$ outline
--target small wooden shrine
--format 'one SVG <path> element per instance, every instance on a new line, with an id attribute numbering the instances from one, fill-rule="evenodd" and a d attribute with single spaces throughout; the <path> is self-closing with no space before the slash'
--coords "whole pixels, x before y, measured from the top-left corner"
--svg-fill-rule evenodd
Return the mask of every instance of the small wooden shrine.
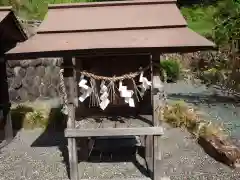
<path id="1" fill-rule="evenodd" d="M 0 142 L 0 147 L 4 146 L 11 138 L 12 140 L 12 134 L 11 120 L 9 112 L 11 105 L 9 101 L 8 91 L 8 87 L 6 69 L 6 63 L 3 57 L 5 52 L 16 46 L 17 43 L 20 42 L 24 41 L 28 38 L 27 37 L 17 19 L 13 12 L 11 11 L 11 7 L 0 7 L 0 130 L 4 129 L 5 133 L 3 142 L 1 144 Z"/>
<path id="2" fill-rule="evenodd" d="M 62 69 L 60 73 L 61 85 L 65 107 L 65 112 L 68 116 L 67 125 L 65 136 L 68 140 L 70 175 L 71 180 L 76 180 L 80 179 L 81 170 L 78 165 L 76 138 L 84 138 L 118 136 L 145 136 L 146 157 L 148 170 L 152 172 L 150 178 L 156 180 L 161 176 L 158 172 L 158 163 L 161 159 L 160 152 L 161 146 L 158 140 L 164 132 L 160 124 L 162 102 L 164 97 L 163 88 L 159 73 L 159 62 L 161 53 L 182 52 L 189 52 L 210 49 L 214 48 L 214 44 L 189 29 L 185 20 L 176 5 L 176 0 L 138 0 L 134 1 L 124 1 L 93 3 L 50 5 L 47 16 L 39 28 L 37 34 L 6 53 L 5 58 L 9 61 L 16 59 L 31 59 L 41 57 L 63 57 Z M 81 152 L 87 149 L 87 145 L 82 147 Z"/>

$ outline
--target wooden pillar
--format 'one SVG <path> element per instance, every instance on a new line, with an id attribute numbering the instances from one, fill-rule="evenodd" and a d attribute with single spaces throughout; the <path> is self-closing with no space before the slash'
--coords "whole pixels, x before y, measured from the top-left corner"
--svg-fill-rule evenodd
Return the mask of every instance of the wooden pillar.
<path id="1" fill-rule="evenodd" d="M 68 111 L 67 128 L 70 129 L 74 129 L 75 127 L 75 103 L 76 87 L 75 89 L 76 84 L 74 76 L 74 69 L 72 68 L 65 68 L 64 71 L 64 80 L 66 85 L 67 83 L 68 87 L 67 91 L 68 107 Z M 74 138 L 68 138 L 68 149 L 69 157 L 70 175 L 70 179 L 73 180 L 78 180 L 78 159 L 77 152 L 76 139 Z M 63 62 L 64 66 L 73 67 L 75 63 L 75 59 L 74 59 L 71 57 L 64 57 Z"/>
<path id="2" fill-rule="evenodd" d="M 152 69 L 152 98 L 153 118 L 153 125 L 156 126 L 160 126 L 160 124 L 162 117 L 163 100 L 164 96 L 163 91 L 163 85 L 160 78 L 160 54 L 156 53 L 157 54 L 152 54 L 152 59 L 151 57 L 152 63 L 151 61 Z M 157 136 L 157 135 L 153 137 L 153 162 L 152 160 L 153 168 L 153 174 L 152 178 L 153 180 L 157 180 L 160 179 L 160 176 L 158 168 L 160 168 L 158 165 L 158 161 L 161 160 L 160 144 L 160 137 L 162 136 Z"/>
<path id="3" fill-rule="evenodd" d="M 147 167 L 149 175 L 151 178 L 153 175 L 153 162 L 152 164 L 153 158 L 153 136 L 146 135 L 144 140 L 145 150 L 145 156 L 147 163 Z M 152 56 L 150 56 L 149 62 L 150 64 L 151 78 L 152 80 Z M 151 107 L 153 105 L 152 102 L 153 104 L 152 97 L 152 86 L 151 89 L 151 102 L 148 103 L 151 103 Z M 153 118 L 151 124 L 154 125 Z"/>
<path id="4" fill-rule="evenodd" d="M 88 160 L 89 152 L 88 146 L 89 148 L 88 141 L 89 143 L 88 137 L 80 137 L 82 138 L 78 138 L 77 142 L 78 152 L 78 157 L 80 160 L 81 161 L 86 161 Z M 76 73 L 76 70 L 75 73 L 74 72 L 76 82 L 75 85 L 76 89 L 75 104 L 77 108 L 76 109 L 77 112 L 76 113 L 77 118 L 82 115 L 85 111 L 85 108 L 83 103 L 79 103 L 78 101 L 79 101 L 78 97 L 80 96 L 78 86 L 77 86 L 79 81 L 80 81 L 81 74 L 80 73 Z M 78 58 L 80 59 L 75 59 L 76 62 L 75 63 L 76 68 L 81 71 L 82 69 L 83 71 L 83 63 L 82 59 Z M 77 113 L 79 112 L 80 114 Z"/>
<path id="5" fill-rule="evenodd" d="M 0 57 L 0 105 L 3 107 L 2 112 L 2 117 L 5 125 L 4 128 L 5 138 L 5 142 L 7 143 L 13 139 L 13 133 L 11 116 L 10 111 L 11 104 L 9 99 L 8 88 L 7 74 L 6 71 L 7 71 L 6 66 L 6 62 L 3 57 Z"/>
<path id="6" fill-rule="evenodd" d="M 5 138 L 7 142 L 10 142 L 13 138 L 13 133 L 12 122 L 10 110 L 10 105 L 7 109 L 6 121 L 5 128 Z"/>

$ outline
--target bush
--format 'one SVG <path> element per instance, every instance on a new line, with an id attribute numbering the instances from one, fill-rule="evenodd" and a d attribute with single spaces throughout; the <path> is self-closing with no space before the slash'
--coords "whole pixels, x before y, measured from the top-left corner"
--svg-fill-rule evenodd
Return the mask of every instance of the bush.
<path id="1" fill-rule="evenodd" d="M 48 123 L 48 119 L 49 113 L 47 109 L 38 109 L 28 105 L 21 104 L 14 107 L 11 110 L 11 114 L 13 126 L 14 127 L 12 128 L 17 130 L 22 128 L 27 129 L 42 128 L 46 128 L 46 127 Z"/>
<path id="2" fill-rule="evenodd" d="M 167 78 L 167 82 L 176 82 L 180 77 L 181 72 L 181 68 L 180 63 L 176 60 L 171 59 L 167 60 L 164 60 L 160 61 L 160 66 L 162 70 L 166 73 Z"/>
<path id="3" fill-rule="evenodd" d="M 171 105 L 167 105 L 164 110 L 164 121 L 168 123 L 174 127 L 181 127 L 185 128 L 196 137 L 198 138 L 200 136 L 205 138 L 213 135 L 218 137 L 222 139 L 226 139 L 229 135 L 229 134 L 225 129 L 223 125 L 217 123 L 213 123 L 204 119 L 202 119 L 198 112 L 193 108 L 188 106 L 184 101 L 178 101 L 180 102 L 176 102 Z"/>

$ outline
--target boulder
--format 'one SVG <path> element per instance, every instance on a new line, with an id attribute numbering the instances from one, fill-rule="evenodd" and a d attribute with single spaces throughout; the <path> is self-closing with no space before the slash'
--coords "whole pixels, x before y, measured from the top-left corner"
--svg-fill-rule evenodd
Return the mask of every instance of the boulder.
<path id="1" fill-rule="evenodd" d="M 223 140 L 218 137 L 214 135 L 210 135 L 212 136 L 204 137 L 199 137 L 198 142 L 208 154 L 218 161 L 223 163 L 233 168 L 234 168 L 239 165 L 240 159 L 240 149 L 231 142 L 230 139 Z"/>
<path id="2" fill-rule="evenodd" d="M 11 83 L 11 88 L 15 89 L 19 89 L 22 85 L 22 77 L 18 76 L 19 77 L 15 77 L 13 80 L 12 85 Z"/>
<path id="3" fill-rule="evenodd" d="M 7 67 L 8 67 L 12 68 L 16 66 L 20 66 L 20 61 L 18 60 L 8 60 L 7 63 Z"/>
<path id="4" fill-rule="evenodd" d="M 43 77 L 45 74 L 45 67 L 43 66 L 38 66 L 36 69 L 36 75 L 40 77 Z"/>

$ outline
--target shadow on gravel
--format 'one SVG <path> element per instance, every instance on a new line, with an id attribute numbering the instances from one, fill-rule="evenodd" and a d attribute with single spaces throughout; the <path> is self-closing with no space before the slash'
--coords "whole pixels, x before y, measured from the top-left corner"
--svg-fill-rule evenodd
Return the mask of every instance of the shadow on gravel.
<path id="1" fill-rule="evenodd" d="M 191 93 L 185 94 L 179 93 L 177 94 L 168 94 L 168 98 L 172 100 L 179 100 L 181 99 L 189 103 L 197 104 L 200 103 L 212 104 L 221 103 L 229 103 L 233 104 L 240 103 L 240 99 L 238 99 L 231 97 L 227 97 L 216 95 L 204 95 L 200 93 Z"/>
<path id="2" fill-rule="evenodd" d="M 66 117 L 61 111 L 61 107 L 57 107 L 59 108 L 52 108 L 50 112 L 49 117 L 48 124 L 44 132 L 32 143 L 31 147 L 46 147 L 57 146 L 61 152 L 63 157 L 63 161 L 65 164 L 67 169 L 68 175 L 69 177 L 69 165 L 67 144 L 67 140 L 64 136 L 64 130 L 66 127 Z"/>
<path id="3" fill-rule="evenodd" d="M 143 149 L 146 149 L 143 147 L 136 147 L 135 144 L 136 144 L 135 139 L 127 138 L 126 139 L 122 138 L 111 138 L 109 139 L 97 139 L 94 144 L 93 147 L 90 147 L 89 155 L 86 159 L 82 159 L 80 155 L 77 157 L 79 157 L 79 161 L 84 161 L 92 163 L 112 163 L 129 162 L 133 163 L 135 167 L 139 170 L 141 174 L 148 177 L 149 175 L 148 171 L 146 167 L 146 161 L 144 156 L 142 153 Z M 140 162 L 138 157 L 137 159 L 138 155 L 142 157 L 144 160 L 144 162 Z"/>
<path id="4" fill-rule="evenodd" d="M 92 147 L 89 147 L 90 143 L 89 142 L 95 140 L 83 139 L 77 138 L 77 144 L 79 148 L 78 151 L 78 162 L 102 163 L 105 162 L 109 163 L 120 162 L 132 162 L 141 173 L 146 176 L 149 176 L 148 172 L 144 165 L 143 165 L 136 159 L 136 155 L 137 151 L 135 139 L 111 139 L 113 138 L 107 139 L 100 139 L 96 140 Z M 68 175 L 70 177 L 69 161 L 67 145 L 67 138 L 64 137 L 64 130 L 66 127 L 66 116 L 61 113 L 61 107 L 57 108 L 52 108 L 49 117 L 49 122 L 44 132 L 32 143 L 31 147 L 46 147 L 57 146 L 62 153 L 63 161 L 66 166 Z M 144 157 L 143 152 L 144 147 L 139 147 L 140 156 Z M 86 153 L 85 149 L 88 149 L 87 153 Z M 85 148 L 82 148 L 83 144 Z"/>

